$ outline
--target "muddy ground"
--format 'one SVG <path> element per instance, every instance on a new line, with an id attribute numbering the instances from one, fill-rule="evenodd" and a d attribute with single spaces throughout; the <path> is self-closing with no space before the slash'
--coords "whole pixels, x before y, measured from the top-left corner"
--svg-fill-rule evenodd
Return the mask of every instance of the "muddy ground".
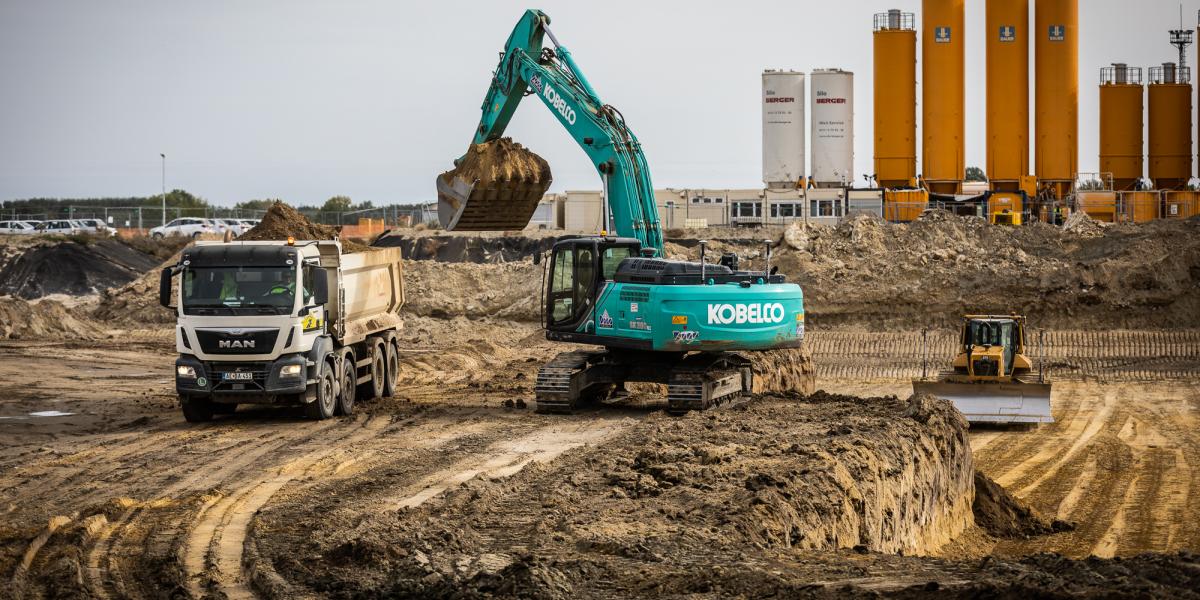
<path id="1" fill-rule="evenodd" d="M 410 261 L 401 394 L 362 403 L 351 417 L 313 423 L 283 409 L 247 408 L 200 426 L 184 424 L 173 395 L 171 317 L 155 305 L 156 273 L 75 305 L 3 297 L 0 357 L 0 597 L 641 597 L 820 596 L 1084 597 L 1094 595 L 1196 597 L 1200 584 L 1200 432 L 1200 330 L 1179 325 L 1197 286 L 1181 279 L 1196 259 L 1182 238 L 1168 238 L 1182 251 L 1156 259 L 1163 277 L 1125 308 L 1157 301 L 1159 320 L 1112 331 L 1119 283 L 1106 282 L 1098 303 L 1067 305 L 1061 287 L 1005 283 L 1005 293 L 1046 295 L 1044 338 L 1056 423 L 1029 429 L 968 429 L 940 403 L 908 397 L 925 357 L 943 362 L 953 346 L 948 329 L 885 325 L 871 312 L 856 320 L 823 287 L 846 281 L 849 300 L 892 297 L 900 314 L 915 313 L 920 297 L 899 300 L 895 291 L 913 285 L 905 265 L 882 274 L 858 272 L 878 251 L 829 271 L 820 257 L 859 255 L 851 241 L 877 225 L 804 232 L 823 252 L 780 250 L 780 264 L 808 281 L 810 338 L 821 393 L 763 395 L 708 413 L 669 418 L 656 389 L 638 389 L 626 404 L 592 407 L 574 415 L 537 415 L 528 409 L 536 367 L 564 348 L 545 341 L 536 321 L 541 268 L 523 254 L 497 265 Z M 1097 229 L 1052 234 L 1055 244 L 1028 246 L 1029 274 L 1073 268 L 1124 273 L 1119 239 L 1147 252 L 1159 243 L 1140 229 Z M 926 226 L 987 249 L 1039 233 L 981 232 L 936 221 Z M 931 314 L 946 315 L 988 283 L 978 278 L 946 304 L 934 292 Z M 883 239 L 912 242 L 913 232 L 883 227 Z M 950 271 L 932 271 L 935 283 L 967 268 L 956 258 Z M 1192 223 L 1166 225 L 1165 236 L 1183 236 Z M 670 250 L 678 256 L 695 251 L 685 239 Z M 753 261 L 752 246 L 729 237 Z"/>

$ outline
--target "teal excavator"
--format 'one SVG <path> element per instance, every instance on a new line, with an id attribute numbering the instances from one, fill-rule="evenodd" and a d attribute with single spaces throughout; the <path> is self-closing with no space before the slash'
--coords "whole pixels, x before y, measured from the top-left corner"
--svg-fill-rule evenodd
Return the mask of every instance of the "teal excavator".
<path id="1" fill-rule="evenodd" d="M 653 185 L 642 147 L 618 110 L 602 101 L 566 49 L 549 30 L 550 17 L 538 10 L 528 10 L 513 29 L 487 92 L 470 152 L 483 152 L 488 144 L 512 143 L 501 137 L 523 96 L 536 95 L 588 155 L 601 178 L 604 211 L 601 235 L 566 237 L 554 243 L 545 275 L 543 321 L 547 339 L 601 348 L 563 352 L 539 370 L 534 391 L 539 412 L 572 411 L 580 402 L 621 391 L 625 382 L 653 382 L 667 385 L 668 410 L 674 413 L 707 408 L 753 390 L 756 351 L 801 348 L 805 328 L 802 290 L 770 267 L 770 242 L 766 242 L 762 270 L 738 270 L 738 256 L 726 252 L 716 264 L 708 262 L 702 241 L 699 263 L 666 259 Z M 524 228 L 550 182 L 530 180 L 529 173 L 538 169 L 500 168 L 485 176 L 463 171 L 466 156 L 456 161 L 457 168 L 438 177 L 439 217 L 447 230 L 508 230 Z M 507 179 L 493 173 L 520 173 Z M 543 47 L 543 37 L 548 37 L 553 47 Z M 795 361 L 803 360 L 803 353 L 794 352 Z"/>

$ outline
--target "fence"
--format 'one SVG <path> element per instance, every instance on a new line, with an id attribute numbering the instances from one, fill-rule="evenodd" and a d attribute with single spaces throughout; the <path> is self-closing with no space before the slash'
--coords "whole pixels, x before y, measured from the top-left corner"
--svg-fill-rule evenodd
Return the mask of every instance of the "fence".
<path id="1" fill-rule="evenodd" d="M 165 214 L 162 208 L 117 206 L 110 207 L 76 206 L 66 206 L 34 213 L 22 212 L 15 209 L 0 210 L 0 220 L 24 220 L 39 221 L 59 219 L 100 219 L 114 229 L 131 234 L 142 233 L 179 218 L 230 219 L 261 219 L 266 210 L 260 210 L 214 207 L 167 207 Z M 395 205 L 352 211 L 324 211 L 300 210 L 311 220 L 318 223 L 343 227 L 343 234 L 353 237 L 369 237 L 390 228 L 411 226 L 436 220 L 436 209 L 430 206 Z"/>

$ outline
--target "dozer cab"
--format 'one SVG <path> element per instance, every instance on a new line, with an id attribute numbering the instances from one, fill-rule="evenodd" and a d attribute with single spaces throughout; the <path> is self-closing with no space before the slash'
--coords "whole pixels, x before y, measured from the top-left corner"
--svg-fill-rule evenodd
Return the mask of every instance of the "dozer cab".
<path id="1" fill-rule="evenodd" d="M 963 319 L 958 340 L 958 349 L 950 370 L 942 372 L 933 380 L 924 377 L 913 382 L 914 392 L 929 394 L 947 399 L 972 423 L 1051 423 L 1053 419 L 1050 408 L 1051 387 L 1040 370 L 1034 374 L 1034 364 L 1026 350 L 1026 317 L 1013 315 L 967 315 Z"/>

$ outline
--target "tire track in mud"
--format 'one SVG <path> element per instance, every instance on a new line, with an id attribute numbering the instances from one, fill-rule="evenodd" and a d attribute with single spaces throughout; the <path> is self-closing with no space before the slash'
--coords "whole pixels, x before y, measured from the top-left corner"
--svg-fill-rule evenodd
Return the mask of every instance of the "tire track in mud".
<path id="1" fill-rule="evenodd" d="M 103 528 L 95 535 L 93 544 L 85 553 L 85 578 L 90 592 L 101 598 L 134 596 L 133 591 L 128 582 L 139 582 L 137 573 L 126 575 L 122 562 L 141 557 L 145 552 L 147 538 L 155 524 L 142 524 L 147 511 L 167 510 L 173 514 L 178 495 L 185 492 L 212 489 L 224 484 L 255 465 L 265 457 L 279 451 L 287 444 L 303 443 L 316 437 L 340 422 L 336 419 L 313 424 L 301 431 L 294 430 L 298 423 L 280 423 L 264 435 L 258 428 L 234 430 L 225 432 L 238 436 L 233 443 L 219 451 L 206 453 L 200 459 L 199 468 L 174 483 L 155 491 L 152 498 L 143 502 L 124 500 L 126 508 L 114 522 Z M 208 428 L 219 428 L 224 421 L 212 424 Z"/>
<path id="2" fill-rule="evenodd" d="M 627 417 L 611 416 L 592 417 L 544 426 L 519 438 L 498 441 L 479 454 L 459 461 L 447 468 L 430 474 L 384 502 L 386 507 L 392 510 L 414 508 L 439 495 L 448 489 L 477 477 L 504 478 L 516 473 L 532 462 L 549 462 L 566 451 L 586 445 L 599 443 L 623 430 L 630 422 Z"/>
<path id="3" fill-rule="evenodd" d="M 303 475 L 312 465 L 343 448 L 355 445 L 379 436 L 392 422 L 390 418 L 372 416 L 362 420 L 358 427 L 333 439 L 325 440 L 329 445 L 309 452 L 297 458 L 267 470 L 230 493 L 215 497 L 200 510 L 185 542 L 182 560 L 188 579 L 188 586 L 194 597 L 203 597 L 206 588 L 217 588 L 228 597 L 234 599 L 256 597 L 243 573 L 242 560 L 247 532 L 252 518 L 280 488 L 297 477 Z"/>
<path id="4" fill-rule="evenodd" d="M 1196 485 L 1194 465 L 1200 452 L 1200 434 L 1195 433 L 1196 417 L 1186 404 L 1200 401 L 1197 384 L 1105 385 L 1070 383 L 1059 401 L 1072 404 L 1057 423 L 1034 430 L 1009 432 L 1010 445 L 990 443 L 977 451 L 976 460 L 980 468 L 1045 514 L 1076 522 L 1076 530 L 1053 536 L 1001 542 L 997 550 L 1012 555 L 1043 551 L 1059 552 L 1072 557 L 1129 555 L 1147 551 L 1167 552 L 1194 546 L 1200 539 L 1200 528 L 1192 517 L 1198 502 L 1189 496 Z"/>

